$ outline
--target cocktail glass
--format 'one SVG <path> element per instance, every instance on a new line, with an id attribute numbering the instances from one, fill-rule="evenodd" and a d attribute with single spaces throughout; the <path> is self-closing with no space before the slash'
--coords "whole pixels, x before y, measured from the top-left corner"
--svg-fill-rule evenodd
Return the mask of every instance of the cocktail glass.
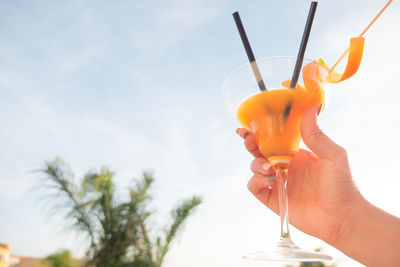
<path id="1" fill-rule="evenodd" d="M 281 223 L 281 229 L 280 238 L 275 249 L 249 254 L 244 258 L 260 260 L 295 261 L 312 261 L 331 260 L 331 256 L 316 252 L 303 250 L 296 246 L 291 239 L 289 231 L 287 189 L 288 168 L 292 158 L 299 149 L 300 137 L 300 122 L 305 112 L 312 106 L 324 104 L 324 88 L 326 84 L 327 70 L 316 62 L 309 60 L 304 60 L 303 67 L 298 84 L 294 89 L 288 89 L 296 61 L 296 57 L 271 57 L 256 61 L 264 82 L 269 90 L 260 92 L 258 84 L 253 72 L 251 64 L 246 64 L 236 69 L 224 80 L 223 93 L 230 111 L 234 113 L 239 122 L 253 133 L 260 151 L 263 155 L 274 166 L 279 195 L 279 211 Z"/>

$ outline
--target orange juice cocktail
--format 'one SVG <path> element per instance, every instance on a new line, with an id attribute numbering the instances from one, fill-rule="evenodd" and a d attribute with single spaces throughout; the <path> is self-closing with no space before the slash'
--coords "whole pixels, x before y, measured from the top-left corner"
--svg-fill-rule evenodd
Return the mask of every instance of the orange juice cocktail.
<path id="1" fill-rule="evenodd" d="M 309 61 L 303 69 L 302 75 L 304 86 L 298 85 L 294 89 L 288 88 L 290 81 L 288 80 L 274 81 L 281 84 L 279 88 L 269 88 L 268 91 L 262 91 L 249 96 L 239 103 L 236 109 L 236 115 L 238 120 L 243 126 L 252 131 L 261 152 L 265 158 L 272 159 L 285 159 L 290 160 L 291 156 L 295 155 L 299 148 L 300 138 L 300 124 L 303 114 L 312 106 L 319 106 L 324 104 L 324 88 L 326 79 L 328 74 L 322 63 Z M 283 59 L 285 65 L 291 61 Z M 263 68 L 263 59 L 260 65 Z M 274 83 L 271 79 L 269 82 Z M 271 59 L 276 61 L 278 59 Z M 264 75 L 268 78 L 270 76 Z"/>

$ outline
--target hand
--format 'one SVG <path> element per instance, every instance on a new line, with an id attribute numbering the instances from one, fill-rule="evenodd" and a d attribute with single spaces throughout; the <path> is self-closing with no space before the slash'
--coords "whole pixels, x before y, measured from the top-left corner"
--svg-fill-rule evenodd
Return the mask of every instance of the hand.
<path id="1" fill-rule="evenodd" d="M 354 210 L 359 203 L 364 200 L 352 178 L 345 149 L 337 145 L 320 130 L 317 124 L 317 113 L 318 107 L 312 107 L 305 114 L 301 123 L 301 134 L 304 142 L 312 152 L 301 149 L 292 159 L 289 169 L 287 189 L 288 193 L 289 215 L 289 221 L 292 225 L 306 233 L 319 238 L 333 245 L 337 242 L 340 237 L 343 223 Z M 278 192 L 273 175 L 274 171 L 270 163 L 263 157 L 258 148 L 252 133 L 243 127 L 236 131 L 244 139 L 245 147 L 256 157 L 251 164 L 251 169 L 254 174 L 248 184 L 248 188 L 254 196 L 270 209 L 279 215 Z"/>

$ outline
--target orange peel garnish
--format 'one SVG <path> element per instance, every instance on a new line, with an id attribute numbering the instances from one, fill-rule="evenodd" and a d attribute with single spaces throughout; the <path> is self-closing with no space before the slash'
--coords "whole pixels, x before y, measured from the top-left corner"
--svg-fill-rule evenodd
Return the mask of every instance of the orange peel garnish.
<path id="1" fill-rule="evenodd" d="M 358 70 L 362 59 L 364 47 L 364 43 L 365 39 L 362 37 L 355 37 L 350 39 L 350 43 L 349 54 L 347 64 L 343 73 L 344 74 L 341 74 L 332 70 L 331 69 L 327 79 L 329 83 L 338 83 L 343 81 L 353 76 Z"/>
<path id="2" fill-rule="evenodd" d="M 290 86 L 291 80 L 287 80 L 283 82 L 282 81 L 281 85 L 286 88 L 289 88 Z M 300 85 L 300 84 L 296 84 L 295 90 L 296 89 L 303 89 L 305 88 Z"/>
<path id="3" fill-rule="evenodd" d="M 315 91 L 320 90 L 321 85 L 319 77 L 320 77 L 319 72 L 319 66 L 318 62 L 314 61 L 315 62 L 309 63 L 303 67 L 303 77 L 304 85 L 307 91 Z"/>

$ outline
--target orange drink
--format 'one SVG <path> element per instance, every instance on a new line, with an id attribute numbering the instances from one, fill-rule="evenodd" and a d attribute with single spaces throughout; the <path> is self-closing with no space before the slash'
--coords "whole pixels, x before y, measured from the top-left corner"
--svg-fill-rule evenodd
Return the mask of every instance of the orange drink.
<path id="1" fill-rule="evenodd" d="M 264 157 L 271 160 L 271 156 L 290 160 L 291 156 L 295 155 L 299 148 L 300 138 L 300 125 L 301 119 L 306 110 L 312 106 L 323 104 L 323 88 L 322 77 L 327 75 L 321 75 L 325 70 L 321 67 L 319 63 L 313 62 L 304 67 L 303 72 L 303 80 L 307 82 L 305 88 L 299 85 L 293 89 L 283 87 L 260 92 L 252 95 L 243 100 L 238 106 L 236 110 L 236 115 L 238 120 L 243 126 L 252 131 L 254 135 L 259 148 Z M 287 85 L 288 81 L 282 84 Z M 316 71 L 309 71 L 312 69 Z"/>
<path id="2" fill-rule="evenodd" d="M 248 129 L 252 130 L 261 153 L 267 158 L 276 155 L 283 156 L 285 155 L 290 156 L 295 154 L 298 149 L 300 138 L 299 127 L 301 115 L 299 109 L 295 107 L 295 94 L 294 90 L 283 88 L 282 89 L 266 91 L 258 93 L 249 97 L 242 102 L 237 109 L 237 118 L 240 123 Z"/>
<path id="3" fill-rule="evenodd" d="M 293 109 L 295 94 L 294 90 L 281 88 L 275 91 L 265 91 L 251 96 L 243 101 L 239 106 L 237 110 L 237 118 L 240 123 L 248 129 L 252 130 L 261 153 L 267 158 L 274 155 L 285 156 L 290 156 L 295 154 L 298 149 L 300 138 L 299 127 L 301 115 L 297 109 L 296 113 Z"/>

